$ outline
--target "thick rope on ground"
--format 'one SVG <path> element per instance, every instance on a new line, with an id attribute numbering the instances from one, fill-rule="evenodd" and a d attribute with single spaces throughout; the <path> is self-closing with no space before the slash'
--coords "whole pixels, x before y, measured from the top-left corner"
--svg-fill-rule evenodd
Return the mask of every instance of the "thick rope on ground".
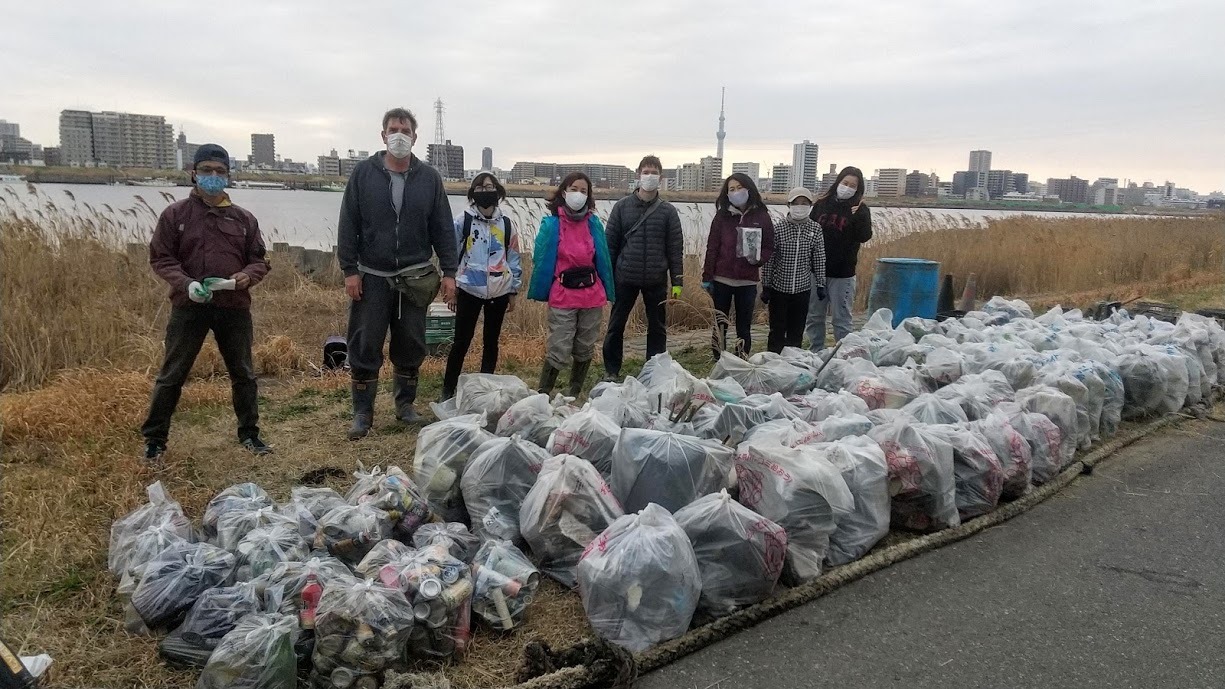
<path id="1" fill-rule="evenodd" d="M 814 580 L 689 632 L 684 635 L 636 655 L 636 673 L 644 674 L 664 666 L 725 638 L 785 612 L 818 599 L 830 592 L 889 566 L 941 547 L 963 540 L 1020 515 L 1059 492 L 1082 474 L 1088 474 L 1099 463 L 1126 447 L 1160 430 L 1183 421 L 1185 417 L 1176 414 L 1163 417 L 1115 438 L 1064 468 L 1055 478 L 1018 499 L 953 528 L 922 536 L 874 552 L 857 561 L 831 570 Z M 593 685 L 600 680 L 595 671 L 586 667 L 569 667 L 517 685 L 512 689 L 569 689 Z M 1214 390 L 1208 409 L 1222 400 L 1222 389 Z M 580 645 L 591 642 L 585 639 Z"/>

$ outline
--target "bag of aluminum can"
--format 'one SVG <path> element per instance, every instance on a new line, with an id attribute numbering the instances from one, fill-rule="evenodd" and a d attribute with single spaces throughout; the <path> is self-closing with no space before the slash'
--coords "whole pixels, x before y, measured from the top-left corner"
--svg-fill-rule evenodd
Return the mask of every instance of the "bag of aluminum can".
<path id="1" fill-rule="evenodd" d="M 521 379 L 515 376 L 477 373 L 477 374 L 460 374 L 457 384 L 456 406 L 459 415 L 476 414 L 483 414 L 488 421 L 488 430 L 493 431 L 499 420 L 513 404 L 534 394 Z"/>
<path id="2" fill-rule="evenodd" d="M 265 507 L 274 507 L 274 503 L 264 490 L 254 483 L 243 483 L 228 487 L 212 498 L 206 507 L 202 521 L 203 536 L 211 543 L 217 544 L 219 522 L 223 515 L 231 511 L 252 512 Z"/>
<path id="3" fill-rule="evenodd" d="M 203 592 L 187 614 L 183 623 L 174 630 L 159 643 L 159 653 L 169 664 L 177 669 L 202 669 L 219 642 L 246 615 L 260 611 L 261 607 L 255 584 L 250 581 L 233 586 L 214 588 Z"/>
<path id="4" fill-rule="evenodd" d="M 246 534 L 236 547 L 237 557 L 235 581 L 242 582 L 249 581 L 265 573 L 273 570 L 279 564 L 290 561 L 306 561 L 310 556 L 309 545 L 302 537 L 296 527 L 288 524 L 275 524 L 256 528 Z"/>
<path id="5" fill-rule="evenodd" d="M 376 544 L 354 569 L 357 574 L 369 579 L 377 579 L 378 572 L 385 565 L 416 550 L 414 548 L 394 539 L 385 539 Z"/>
<path id="6" fill-rule="evenodd" d="M 868 434 L 884 452 L 888 466 L 891 501 L 891 524 L 896 527 L 917 531 L 935 531 L 960 525 L 957 507 L 953 449 L 946 441 L 927 430 L 926 426 L 916 423 L 906 414 L 890 422 L 876 427 Z"/>
<path id="7" fill-rule="evenodd" d="M 442 547 L 453 557 L 465 563 L 471 563 L 480 545 L 480 538 L 471 533 L 464 524 L 456 522 L 440 522 L 421 526 L 413 536 L 413 543 L 417 549 L 424 549 L 431 545 L 437 545 Z"/>
<path id="8" fill-rule="evenodd" d="M 228 633 L 222 638 L 206 664 L 196 685 L 196 689 L 295 689 L 297 685 L 297 661 L 293 649 L 299 633 L 297 619 L 277 613 L 254 613 L 246 616 Z"/>
<path id="9" fill-rule="evenodd" d="M 368 504 L 339 506 L 330 511 L 321 518 L 319 531 L 313 545 L 316 550 L 325 549 L 333 556 L 349 565 L 357 565 L 379 541 L 390 538 L 392 534 L 392 526 L 387 512 Z"/>
<path id="10" fill-rule="evenodd" d="M 659 505 L 651 504 L 638 513 L 621 516 L 588 545 L 577 565 L 577 578 L 580 596 L 592 627 L 600 636 L 633 652 L 640 652 L 658 643 L 680 636 L 687 631 L 699 601 L 702 585 L 697 559 L 688 537 L 669 512 Z"/>
<path id="11" fill-rule="evenodd" d="M 407 631 L 407 651 L 410 656 L 435 661 L 464 655 L 471 637 L 471 607 L 473 584 L 469 566 L 448 554 L 444 547 L 435 544 L 419 550 L 415 550 L 394 559 L 378 571 L 377 580 L 384 586 L 399 591 L 410 605 L 413 618 L 412 626 Z"/>
<path id="12" fill-rule="evenodd" d="M 398 667 L 403 661 L 409 641 L 409 633 L 415 626 L 412 606 L 402 592 L 376 581 L 364 580 L 353 583 L 325 587 L 318 607 L 315 625 L 316 638 L 312 659 L 311 685 L 316 689 L 333 689 L 341 687 L 382 687 L 387 668 Z"/>
<path id="13" fill-rule="evenodd" d="M 367 472 L 359 461 L 358 471 L 353 474 L 357 481 L 344 497 L 351 505 L 367 505 L 384 512 L 392 526 L 392 535 L 402 540 L 408 541 L 417 528 L 423 524 L 439 521 L 420 487 L 397 466 L 389 466 L 385 472 L 377 466 Z"/>
<path id="14" fill-rule="evenodd" d="M 539 563 L 542 572 L 572 589 L 576 584 L 574 569 L 585 547 L 624 511 L 601 475 L 589 461 L 570 455 L 560 455 L 546 460 L 536 482 L 523 501 L 519 516 L 521 532 Z"/>
<path id="15" fill-rule="evenodd" d="M 553 455 L 569 454 L 586 460 L 595 466 L 600 473 L 606 477 L 611 473 L 611 456 L 621 430 L 613 420 L 589 404 L 580 411 L 564 419 L 551 436 L 546 449 Z"/>
<path id="16" fill-rule="evenodd" d="M 168 543 L 171 535 L 176 535 L 183 540 L 193 541 L 197 540 L 189 519 L 184 514 L 180 505 L 167 495 L 159 480 L 146 488 L 148 502 L 113 522 L 111 527 L 108 552 L 108 567 L 114 576 L 121 577 L 133 565 L 132 558 L 133 540 L 153 526 L 159 539 Z M 151 534 L 145 534 L 145 544 L 141 549 L 146 552 L 157 544 L 150 545 Z"/>
<path id="17" fill-rule="evenodd" d="M 170 546 L 146 565 L 142 577 L 131 598 L 132 606 L 150 630 L 168 629 L 176 626 L 202 593 L 228 581 L 233 571 L 235 560 L 234 555 L 218 547 L 203 543 L 179 543 Z"/>
<path id="18" fill-rule="evenodd" d="M 527 608 L 533 600 L 540 582 L 539 572 L 522 551 L 508 540 L 487 540 L 481 547 L 474 558 L 472 567 L 474 591 L 472 601 L 473 612 L 494 630 L 509 631 L 521 625 Z"/>
<path id="19" fill-rule="evenodd" d="M 311 579 L 318 581 L 325 590 L 330 587 L 351 585 L 357 581 L 348 567 L 338 559 L 328 556 L 312 558 L 304 562 L 286 562 L 279 565 L 273 570 L 252 581 L 262 601 L 276 604 L 267 606 L 270 610 L 296 616 L 301 615 L 303 606 L 302 595 L 303 590 Z"/>
<path id="20" fill-rule="evenodd" d="M 751 605 L 765 599 L 773 592 L 783 568 L 787 551 L 787 535 L 782 527 L 732 499 L 725 489 L 717 493 L 704 496 L 675 513 L 675 519 L 690 540 L 698 563 L 701 581 L 700 612 L 711 617 L 724 616 L 743 606 Z"/>
<path id="21" fill-rule="evenodd" d="M 300 534 L 306 539 L 311 539 L 318 529 L 318 520 L 327 512 L 336 507 L 347 503 L 343 497 L 334 489 L 323 487 L 298 486 L 292 489 L 290 501 L 280 506 L 279 511 L 287 516 L 298 520 Z"/>
<path id="22" fill-rule="evenodd" d="M 832 566 L 846 564 L 863 556 L 888 533 L 890 524 L 890 501 L 888 467 L 884 453 L 874 441 L 865 436 L 851 436 L 826 444 L 818 445 L 814 448 L 823 452 L 826 459 L 839 470 L 854 500 L 854 510 L 838 519 L 836 530 L 830 536 L 829 548 L 826 555 L 826 564 Z"/>
<path id="23" fill-rule="evenodd" d="M 446 521 L 469 523 L 469 516 L 464 506 L 460 483 L 460 479 L 469 459 L 481 445 L 495 437 L 484 429 L 485 420 L 482 414 L 460 416 L 428 425 L 419 433 L 414 460 L 414 475 L 426 499 L 440 518 Z"/>
<path id="24" fill-rule="evenodd" d="M 854 509 L 854 500 L 839 470 L 824 457 L 823 453 L 810 446 L 788 448 L 777 445 L 763 445 L 744 443 L 738 448 L 735 459 L 740 503 L 784 527 L 788 538 L 788 555 L 784 572 L 785 581 L 792 583 L 807 581 L 820 575 L 831 535 L 835 532 L 839 520 Z"/>
<path id="25" fill-rule="evenodd" d="M 644 429 L 623 429 L 613 452 L 611 485 L 624 510 L 637 511 L 654 502 L 668 510 L 678 510 L 698 498 L 728 487 L 730 474 L 733 466 L 732 450 L 717 442 L 669 432 Z"/>
<path id="26" fill-rule="evenodd" d="M 465 468 L 461 480 L 461 489 L 465 505 L 472 520 L 472 532 L 481 538 L 488 538 L 489 532 L 484 522 L 492 509 L 512 520 L 510 538 L 521 540 L 517 521 L 522 502 L 534 484 L 543 464 L 550 456 L 546 450 L 517 436 L 506 438 L 496 438 L 483 444 L 470 459 Z"/>

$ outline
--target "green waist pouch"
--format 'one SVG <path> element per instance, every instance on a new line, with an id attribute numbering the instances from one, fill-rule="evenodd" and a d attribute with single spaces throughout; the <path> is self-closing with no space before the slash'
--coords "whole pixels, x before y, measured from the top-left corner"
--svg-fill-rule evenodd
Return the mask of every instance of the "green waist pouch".
<path id="1" fill-rule="evenodd" d="M 441 284 L 441 278 L 436 268 L 432 265 L 416 268 L 391 278 L 387 278 L 393 288 L 402 294 L 412 305 L 422 308 L 428 307 L 433 301 L 439 292 Z"/>

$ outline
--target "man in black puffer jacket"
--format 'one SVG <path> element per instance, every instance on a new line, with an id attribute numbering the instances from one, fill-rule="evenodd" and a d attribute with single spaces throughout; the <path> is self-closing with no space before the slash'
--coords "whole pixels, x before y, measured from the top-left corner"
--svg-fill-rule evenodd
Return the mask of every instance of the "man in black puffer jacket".
<path id="1" fill-rule="evenodd" d="M 666 300 L 680 298 L 683 281 L 683 235 L 678 212 L 673 205 L 659 197 L 662 165 L 657 157 L 648 154 L 638 165 L 638 189 L 616 203 L 610 213 L 606 233 L 614 274 L 616 297 L 611 312 L 602 352 L 607 380 L 619 378 L 623 357 L 624 328 L 639 295 L 643 298 L 648 325 L 646 358 L 666 351 Z"/>

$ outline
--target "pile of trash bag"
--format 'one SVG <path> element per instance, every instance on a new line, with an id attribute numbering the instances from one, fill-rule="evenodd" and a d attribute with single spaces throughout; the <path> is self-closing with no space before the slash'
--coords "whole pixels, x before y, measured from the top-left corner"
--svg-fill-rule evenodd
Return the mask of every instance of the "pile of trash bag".
<path id="1" fill-rule="evenodd" d="M 575 568 L 583 551 L 603 530 L 625 512 L 600 474 L 590 462 L 574 455 L 560 455 L 546 460 L 536 482 L 524 500 L 519 517 L 520 531 L 538 560 L 540 570 L 571 589 L 576 585 Z"/>
<path id="2" fill-rule="evenodd" d="M 688 536 L 669 512 L 659 505 L 650 504 L 638 513 L 622 515 L 589 544 L 578 563 L 577 574 L 579 593 L 592 628 L 602 637 L 633 652 L 640 652 L 658 643 L 680 636 L 687 631 L 698 604 L 702 586 L 698 563 Z"/>
<path id="3" fill-rule="evenodd" d="M 723 489 L 718 493 L 710 494 L 696 500 L 674 514 L 675 519 L 690 540 L 699 568 L 701 583 L 701 593 L 698 609 L 709 617 L 725 616 L 744 606 L 755 604 L 768 597 L 774 590 L 782 572 L 787 552 L 787 533 L 782 527 L 732 499 L 727 490 Z"/>

